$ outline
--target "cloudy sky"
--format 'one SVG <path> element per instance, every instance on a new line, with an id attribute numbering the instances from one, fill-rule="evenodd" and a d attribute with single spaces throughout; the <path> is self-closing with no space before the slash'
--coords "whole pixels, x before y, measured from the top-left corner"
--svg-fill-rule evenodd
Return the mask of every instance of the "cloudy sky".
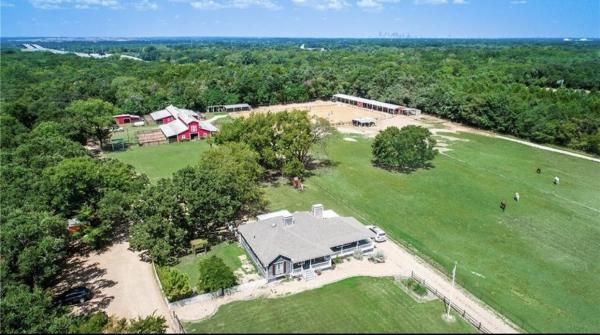
<path id="1" fill-rule="evenodd" d="M 275 37 L 375 37 L 389 35 L 417 37 L 500 37 L 577 37 L 600 38 L 600 0 L 351 0 L 0 0 L 1 19 L 1 33 L 2 37 L 44 36 L 89 37 L 190 36 L 252 36 Z"/>

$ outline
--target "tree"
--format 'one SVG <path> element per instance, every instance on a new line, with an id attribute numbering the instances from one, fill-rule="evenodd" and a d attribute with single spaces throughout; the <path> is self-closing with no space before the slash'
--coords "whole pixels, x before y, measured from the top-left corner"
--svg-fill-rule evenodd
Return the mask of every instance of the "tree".
<path id="1" fill-rule="evenodd" d="M 30 334 L 50 333 L 63 334 L 67 333 L 71 323 L 71 319 L 66 308 L 53 306 L 51 297 L 38 288 L 32 289 L 25 285 L 3 281 L 0 296 L 0 312 L 2 316 L 2 322 L 0 322 L 0 331 L 5 334 L 17 333 Z"/>
<path id="2" fill-rule="evenodd" d="M 263 170 L 257 162 L 257 154 L 244 144 L 233 143 L 217 147 L 205 153 L 197 166 L 185 168 L 175 173 L 172 179 L 161 179 L 157 186 L 151 186 L 141 194 L 140 200 L 134 204 L 132 211 L 133 215 L 133 224 L 130 228 L 130 245 L 137 250 L 148 250 L 153 260 L 158 264 L 162 265 L 174 262 L 176 257 L 187 250 L 190 239 L 212 237 L 217 228 L 246 214 L 256 212 L 265 206 L 264 196 L 259 186 L 259 180 Z"/>
<path id="3" fill-rule="evenodd" d="M 57 274 L 61 271 L 63 262 L 67 255 L 67 246 L 69 239 L 65 220 L 46 212 L 33 212 L 16 209 L 3 216 L 2 228 L 0 232 L 0 239 L 2 247 L 2 264 L 6 267 L 2 270 L 8 271 L 7 275 L 13 279 L 26 284 L 31 287 L 36 285 L 44 287 L 51 283 Z"/>
<path id="4" fill-rule="evenodd" d="M 27 132 L 27 128 L 22 124 L 14 117 L 10 115 L 2 113 L 0 116 L 0 148 L 4 149 L 16 147 L 18 145 L 20 136 Z"/>
<path id="5" fill-rule="evenodd" d="M 89 138 L 99 141 L 101 147 L 108 137 L 110 133 L 110 126 L 114 124 L 113 116 L 118 114 L 118 110 L 110 103 L 99 99 L 90 99 L 86 100 L 79 100 L 74 102 L 65 110 L 67 117 L 67 122 L 72 130 L 72 137 L 84 145 Z"/>
<path id="6" fill-rule="evenodd" d="M 189 215 L 182 204 L 182 200 L 178 190 L 170 179 L 160 179 L 156 186 L 151 186 L 142 192 L 138 200 L 132 206 L 132 224 L 129 229 L 129 241 L 132 248 L 136 250 L 147 250 L 152 260 L 159 265 L 166 265 L 176 261 L 176 257 L 185 251 L 193 233 L 193 229 L 190 220 Z"/>
<path id="7" fill-rule="evenodd" d="M 166 319 L 162 316 L 149 315 L 143 318 L 139 316 L 135 319 L 130 320 L 130 324 L 127 328 L 127 333 L 136 334 L 164 334 L 167 328 Z"/>
<path id="8" fill-rule="evenodd" d="M 420 167 L 426 166 L 430 160 L 432 160 L 437 152 L 435 148 L 436 141 L 432 137 L 428 129 L 422 127 L 410 125 L 400 129 L 393 127 L 389 127 L 377 135 L 372 145 L 373 159 L 373 163 L 377 166 L 387 169 L 403 171 L 410 171 Z"/>
<path id="9" fill-rule="evenodd" d="M 199 270 L 198 291 L 205 292 L 212 292 L 232 287 L 237 283 L 235 275 L 231 269 L 219 258 L 213 255 L 213 256 L 204 259 L 199 262 Z"/>

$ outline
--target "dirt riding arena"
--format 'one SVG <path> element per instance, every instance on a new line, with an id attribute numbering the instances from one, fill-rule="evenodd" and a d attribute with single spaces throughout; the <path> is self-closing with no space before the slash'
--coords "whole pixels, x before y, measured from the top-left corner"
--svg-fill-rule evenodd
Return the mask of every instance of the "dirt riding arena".
<path id="1" fill-rule="evenodd" d="M 258 113 L 275 112 L 298 110 L 303 110 L 308 111 L 310 116 L 322 117 L 326 119 L 332 124 L 338 126 L 344 125 L 346 124 L 351 126 L 352 119 L 364 117 L 368 117 L 376 119 L 377 121 L 392 117 L 393 115 L 361 108 L 341 103 L 318 100 L 313 102 L 282 105 L 277 105 L 261 107 L 253 109 L 252 112 Z M 234 118 L 250 114 L 249 113 L 251 112 L 234 112 L 229 114 Z"/>
<path id="2" fill-rule="evenodd" d="M 414 116 L 400 115 L 394 115 L 383 112 L 379 112 L 342 103 L 336 102 L 318 100 L 312 102 L 282 105 L 265 106 L 256 108 L 251 111 L 229 113 L 232 118 L 247 116 L 252 112 L 257 113 L 276 112 L 298 110 L 304 110 L 308 111 L 310 116 L 322 117 L 328 120 L 331 124 L 336 126 L 343 133 L 355 133 L 362 134 L 368 137 L 373 137 L 380 131 L 388 127 L 393 126 L 401 128 L 408 125 L 416 125 L 428 128 L 434 133 L 438 131 L 450 132 L 461 131 L 483 133 L 484 132 L 432 116 L 423 114 Z M 369 127 L 360 127 L 352 125 L 352 120 L 356 118 L 363 118 L 367 116 L 376 120 L 375 126 Z"/>

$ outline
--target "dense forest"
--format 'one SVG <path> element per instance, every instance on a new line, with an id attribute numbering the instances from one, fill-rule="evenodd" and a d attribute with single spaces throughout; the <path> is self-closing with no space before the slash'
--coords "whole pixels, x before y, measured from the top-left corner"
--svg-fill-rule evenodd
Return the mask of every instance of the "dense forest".
<path id="1" fill-rule="evenodd" d="M 115 56 L 104 59 L 83 59 L 76 56 L 21 52 L 7 44 L 2 53 L 2 113 L 15 117 L 19 123 L 30 129 L 39 121 L 60 120 L 65 107 L 74 100 L 100 98 L 115 105 L 123 113 L 143 114 L 160 109 L 170 103 L 200 111 L 212 104 L 245 102 L 254 106 L 325 99 L 336 93 L 346 93 L 418 108 L 426 112 L 469 125 L 513 135 L 538 142 L 560 145 L 600 154 L 600 71 L 599 44 L 595 42 L 569 43 L 552 40 L 356 40 L 224 39 L 190 40 L 178 39 L 170 41 L 157 40 L 114 42 L 54 42 L 44 46 L 60 49 L 102 52 L 137 56 L 148 61 L 120 60 Z M 308 51 L 299 49 L 300 42 L 312 47 L 324 47 L 325 51 Z"/>
<path id="2" fill-rule="evenodd" d="M 182 39 L 170 41 L 37 42 L 49 48 L 112 53 L 114 57 L 94 59 L 40 52 L 20 52 L 16 43 L 3 41 L 0 63 L 1 94 L 0 99 L 0 206 L 2 255 L 0 259 L 0 307 L 2 315 L 1 332 L 86 332 L 102 315 L 73 317 L 67 308 L 54 307 L 49 291 L 57 282 L 68 258 L 75 252 L 103 248 L 126 229 L 133 249 L 146 250 L 157 264 L 170 264 L 193 238 L 205 238 L 218 227 L 264 206 L 264 199 L 258 183 L 268 169 L 289 177 L 303 174 L 311 147 L 329 133 L 328 124 L 310 122 L 306 113 L 286 113 L 234 121 L 215 139 L 217 146 L 194 167 L 186 168 L 154 185 L 131 166 L 112 159 L 98 159 L 83 147 L 89 139 L 102 141 L 115 113 L 146 114 L 171 104 L 200 111 L 213 104 L 246 102 L 254 106 L 328 99 L 335 93 L 346 93 L 409 106 L 452 120 L 520 137 L 600 154 L 600 43 L 567 44 L 555 41 L 365 40 L 214 39 L 186 41 Z M 83 224 L 80 233 L 67 234 L 66 220 L 74 218 Z M 137 324 L 163 324 L 161 320 L 130 320 L 130 327 L 142 327 Z M 322 51 L 301 50 L 299 43 L 326 49 Z M 140 57 L 146 61 L 119 59 L 120 53 Z M 288 129 L 282 137 L 278 126 Z M 208 192 L 197 192 L 205 186 Z"/>

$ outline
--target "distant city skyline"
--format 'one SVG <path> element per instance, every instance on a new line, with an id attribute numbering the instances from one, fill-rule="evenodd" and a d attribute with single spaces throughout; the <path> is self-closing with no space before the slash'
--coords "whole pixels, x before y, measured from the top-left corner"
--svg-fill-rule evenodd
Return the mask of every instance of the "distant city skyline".
<path id="1" fill-rule="evenodd" d="M 561 1 L 555 0 L 162 0 L 32 0 L 26 1 L 0 0 L 2 37 L 174 37 L 182 36 L 225 37 L 313 37 L 349 38 L 392 37 L 431 38 L 600 38 L 600 0 Z"/>

